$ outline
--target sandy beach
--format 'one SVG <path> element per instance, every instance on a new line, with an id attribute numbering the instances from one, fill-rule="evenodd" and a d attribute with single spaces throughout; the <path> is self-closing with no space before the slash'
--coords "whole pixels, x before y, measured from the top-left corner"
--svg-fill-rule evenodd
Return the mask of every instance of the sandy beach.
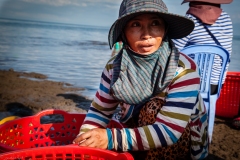
<path id="1" fill-rule="evenodd" d="M 47 109 L 59 109 L 63 110 L 67 112 L 72 112 L 85 113 L 89 107 L 91 100 L 86 98 L 78 93 L 79 90 L 83 90 L 83 88 L 77 88 L 69 84 L 62 82 L 55 82 L 47 80 L 47 76 L 37 73 L 33 73 L 15 72 L 12 68 L 8 71 L 0 70 L 0 120 L 5 116 L 14 115 L 22 117 L 36 114 L 40 111 Z M 240 130 L 235 129 L 231 127 L 231 119 L 223 119 L 219 117 L 215 119 L 215 124 L 213 138 L 212 143 L 210 146 L 210 154 L 207 159 L 212 160 L 240 160 Z"/>
<path id="2" fill-rule="evenodd" d="M 55 82 L 47 80 L 47 77 L 44 75 L 36 73 L 31 73 L 15 72 L 11 69 L 8 71 L 0 71 L 0 112 L 9 112 L 20 117 L 24 116 L 33 115 L 43 110 L 52 108 L 53 109 L 60 109 L 69 112 L 86 112 L 92 100 L 87 99 L 82 96 L 77 94 L 77 91 L 84 89 L 82 88 L 75 88 L 69 84 L 62 82 Z"/>

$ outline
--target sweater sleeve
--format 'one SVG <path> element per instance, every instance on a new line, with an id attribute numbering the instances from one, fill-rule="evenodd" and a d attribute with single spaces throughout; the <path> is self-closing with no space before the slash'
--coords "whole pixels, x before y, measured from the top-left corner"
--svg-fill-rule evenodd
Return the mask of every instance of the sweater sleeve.
<path id="1" fill-rule="evenodd" d="M 179 67 L 173 80 L 167 91 L 166 102 L 157 115 L 156 120 L 154 124 L 136 128 L 131 129 L 129 128 L 118 129 L 114 128 L 112 130 L 112 148 L 110 147 L 108 148 L 122 151 L 137 150 L 147 150 L 157 148 L 164 146 L 168 146 L 176 143 L 181 136 L 187 125 L 190 120 L 190 117 L 196 104 L 197 104 L 198 98 L 197 99 L 198 94 L 200 78 L 198 72 L 197 66 L 195 64 L 191 59 L 186 56 L 182 56 L 183 58 L 179 62 L 179 64 L 184 67 Z"/>
<path id="2" fill-rule="evenodd" d="M 118 105 L 118 101 L 115 100 L 109 93 L 110 84 L 112 77 L 112 63 L 113 59 L 111 59 L 107 64 L 104 69 L 101 76 L 100 84 L 93 101 L 92 102 L 87 114 L 82 126 L 81 126 L 79 135 L 90 130 L 94 128 L 106 128 L 106 127 L 110 121 Z"/>

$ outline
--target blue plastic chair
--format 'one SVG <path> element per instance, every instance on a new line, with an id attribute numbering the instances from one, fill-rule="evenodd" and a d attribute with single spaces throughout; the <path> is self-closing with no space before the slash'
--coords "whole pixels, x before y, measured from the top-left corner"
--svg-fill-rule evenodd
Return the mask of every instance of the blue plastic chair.
<path id="1" fill-rule="evenodd" d="M 226 65 L 229 59 L 229 55 L 228 51 L 223 48 L 219 46 L 207 45 L 191 45 L 180 51 L 183 53 L 187 55 L 193 59 L 195 61 L 199 68 L 201 76 L 200 87 L 200 92 L 207 110 L 208 112 L 208 126 L 209 142 L 211 142 L 213 133 L 215 114 L 216 106 L 216 102 L 220 94 L 221 89 L 222 85 L 222 81 L 224 76 Z M 222 62 L 221 66 L 222 66 L 218 84 L 218 91 L 215 95 L 211 95 L 211 88 L 210 83 L 213 65 L 214 61 L 214 56 L 217 55 L 221 57 L 222 58 Z"/>

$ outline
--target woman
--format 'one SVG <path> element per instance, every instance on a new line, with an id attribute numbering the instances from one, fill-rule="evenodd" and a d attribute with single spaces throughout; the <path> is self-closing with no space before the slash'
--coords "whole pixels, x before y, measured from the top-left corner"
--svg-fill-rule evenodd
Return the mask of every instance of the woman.
<path id="1" fill-rule="evenodd" d="M 194 23 L 190 20 L 181 16 L 169 13 L 164 3 L 160 0 L 146 0 L 142 1 L 128 0 L 123 0 L 120 7 L 119 13 L 119 17 L 112 26 L 109 32 L 109 42 L 110 48 L 119 40 L 123 41 L 124 46 L 116 56 L 109 60 L 102 74 L 100 86 L 92 103 L 80 131 L 80 133 L 73 142 L 82 146 L 86 146 L 119 151 L 129 151 L 137 159 L 188 159 L 190 156 L 195 159 L 204 159 L 208 154 L 207 117 L 206 111 L 199 93 L 198 94 L 200 80 L 198 70 L 196 64 L 188 57 L 178 52 L 170 38 L 180 38 L 188 35 L 194 29 Z M 118 105 L 123 109 L 115 117 L 119 119 L 126 127 L 121 129 L 115 128 L 110 129 L 106 127 L 113 115 Z"/>

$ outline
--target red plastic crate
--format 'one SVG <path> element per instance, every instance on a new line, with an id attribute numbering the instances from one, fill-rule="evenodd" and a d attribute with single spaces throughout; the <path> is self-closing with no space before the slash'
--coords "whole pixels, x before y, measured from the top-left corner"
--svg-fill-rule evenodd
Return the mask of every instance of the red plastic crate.
<path id="1" fill-rule="evenodd" d="M 222 88 L 220 96 L 217 101 L 216 106 L 216 115 L 222 117 L 229 118 L 233 118 L 238 115 L 240 106 L 240 72 L 228 72 L 227 75 L 223 88 Z"/>
<path id="2" fill-rule="evenodd" d="M 48 109 L 50 110 L 45 110 L 33 116 L 24 117 L 22 118 L 7 122 L 0 126 L 0 153 L 17 150 L 22 149 L 34 148 L 52 146 L 62 146 L 72 144 L 72 142 L 75 138 L 79 132 L 80 127 L 82 124 L 86 115 L 87 114 L 72 113 L 68 113 L 62 110 L 58 110 Z M 52 123 L 44 124 L 40 123 L 41 119 L 47 116 L 51 116 L 53 115 L 59 115 L 63 117 L 61 122 Z M 109 128 L 113 127 L 116 128 L 122 128 L 121 124 L 113 120 L 108 125 Z"/>
<path id="3" fill-rule="evenodd" d="M 6 159 L 17 160 L 134 160 L 130 153 L 124 152 L 126 153 L 117 153 L 112 151 L 93 148 L 85 147 L 81 147 L 73 145 L 67 145 L 69 146 L 64 146 L 44 147 L 40 148 L 24 149 L 16 151 L 9 152 L 1 154 L 0 155 L 0 159 L 2 160 Z"/>

